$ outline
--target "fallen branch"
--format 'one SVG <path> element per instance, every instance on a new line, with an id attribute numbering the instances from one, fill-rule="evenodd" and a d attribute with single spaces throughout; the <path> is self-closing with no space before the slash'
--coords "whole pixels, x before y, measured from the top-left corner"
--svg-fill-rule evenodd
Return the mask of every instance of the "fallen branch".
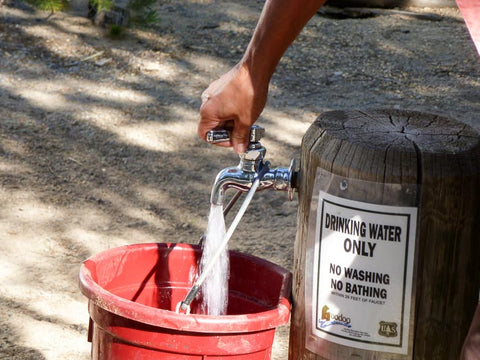
<path id="1" fill-rule="evenodd" d="M 70 63 L 63 65 L 66 67 L 70 67 L 78 65 L 81 62 L 83 62 L 94 59 L 104 54 L 104 51 L 100 51 L 98 52 L 83 58 L 77 61 L 74 61 Z"/>

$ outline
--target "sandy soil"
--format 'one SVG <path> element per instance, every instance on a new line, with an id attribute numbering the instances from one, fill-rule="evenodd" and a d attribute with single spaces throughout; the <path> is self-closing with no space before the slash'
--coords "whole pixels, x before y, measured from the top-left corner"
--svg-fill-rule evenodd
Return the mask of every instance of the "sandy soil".
<path id="1" fill-rule="evenodd" d="M 143 242 L 198 242 L 206 227 L 211 186 L 217 171 L 237 163 L 238 159 L 232 151 L 209 146 L 195 137 L 201 90 L 240 58 L 262 7 L 262 1 L 179 0 L 159 2 L 160 23 L 150 30 L 131 30 L 121 39 L 113 40 L 79 14 L 58 13 L 51 17 L 12 0 L 0 6 L 0 359 L 89 359 L 90 346 L 86 338 L 88 322 L 87 301 L 78 291 L 77 276 L 80 264 L 89 256 L 115 246 Z M 455 117 L 480 129 L 480 63 L 457 9 L 412 9 L 417 12 L 440 15 L 438 22 L 396 14 L 340 19 L 315 16 L 285 56 L 272 82 L 270 100 L 258 124 L 266 127 L 267 158 L 276 166 L 288 166 L 290 158 L 298 157 L 302 135 L 318 114 L 331 109 L 386 107 L 427 111 Z M 293 246 L 296 230 L 296 201 L 289 202 L 284 193 L 264 193 L 257 195 L 230 243 L 230 248 L 261 256 L 292 270 Z M 287 359 L 288 327 L 280 328 L 273 349 L 274 360 Z"/>

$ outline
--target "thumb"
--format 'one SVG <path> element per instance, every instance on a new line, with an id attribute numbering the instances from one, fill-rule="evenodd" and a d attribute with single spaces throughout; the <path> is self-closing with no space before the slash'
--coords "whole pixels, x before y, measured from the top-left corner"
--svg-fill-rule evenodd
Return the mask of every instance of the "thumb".
<path id="1" fill-rule="evenodd" d="M 231 139 L 232 144 L 235 152 L 239 154 L 244 154 L 249 144 L 250 132 L 251 127 L 235 122 L 234 128 L 232 132 Z"/>

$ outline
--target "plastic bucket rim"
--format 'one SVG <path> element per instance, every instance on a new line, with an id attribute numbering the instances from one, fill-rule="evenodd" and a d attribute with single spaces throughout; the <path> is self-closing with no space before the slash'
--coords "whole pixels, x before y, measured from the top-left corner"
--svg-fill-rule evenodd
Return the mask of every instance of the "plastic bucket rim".
<path id="1" fill-rule="evenodd" d="M 198 246 L 189 244 L 175 243 L 144 243 L 140 244 L 126 245 L 101 252 L 90 257 L 82 263 L 79 274 L 79 285 L 81 292 L 85 296 L 97 306 L 116 315 L 149 325 L 177 330 L 191 329 L 195 325 L 195 332 L 206 333 L 218 333 L 220 328 L 228 328 L 228 331 L 222 330 L 222 333 L 229 332 L 236 333 L 258 331 L 270 329 L 286 324 L 289 320 L 291 307 L 290 301 L 283 296 L 279 297 L 278 305 L 271 309 L 254 313 L 235 315 L 225 315 L 215 316 L 200 314 L 179 314 L 173 311 L 152 307 L 123 298 L 106 290 L 95 281 L 86 265 L 86 262 L 98 260 L 107 253 L 116 252 L 123 253 L 127 248 L 146 247 L 154 247 L 158 249 L 159 245 L 175 248 L 179 247 L 188 250 L 194 251 Z M 267 260 L 256 257 L 252 255 L 231 251 L 233 253 L 256 259 L 274 266 L 288 273 L 284 268 Z M 130 309 L 134 303 L 137 310 Z"/>

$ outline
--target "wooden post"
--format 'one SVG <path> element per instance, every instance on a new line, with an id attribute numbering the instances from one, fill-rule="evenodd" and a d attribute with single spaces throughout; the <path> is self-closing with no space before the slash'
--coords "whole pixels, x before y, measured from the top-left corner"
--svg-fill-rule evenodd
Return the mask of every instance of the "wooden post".
<path id="1" fill-rule="evenodd" d="M 480 278 L 480 138 L 478 133 L 468 125 L 436 115 L 401 110 L 373 110 L 369 111 L 332 111 L 320 115 L 303 138 L 299 188 L 298 229 L 295 247 L 293 288 L 294 304 L 291 326 L 289 360 L 306 359 L 403 359 L 458 359 L 463 341 L 478 303 Z M 321 339 L 322 345 L 314 351 L 307 350 L 306 341 L 310 336 L 306 324 L 313 320 L 306 317 L 312 304 L 307 303 L 305 285 L 307 261 L 313 249 L 307 249 L 308 238 L 314 236 L 316 218 L 312 218 L 312 199 L 317 195 L 314 191 L 318 169 L 332 174 L 337 180 L 366 182 L 370 186 L 348 197 L 355 201 L 390 206 L 409 206 L 417 208 L 416 230 L 412 288 L 412 303 L 407 354 L 367 350 Z M 413 185 L 414 191 L 405 191 L 403 199 L 391 194 L 382 184 Z M 330 184 L 327 192 L 337 196 L 337 184 Z"/>

